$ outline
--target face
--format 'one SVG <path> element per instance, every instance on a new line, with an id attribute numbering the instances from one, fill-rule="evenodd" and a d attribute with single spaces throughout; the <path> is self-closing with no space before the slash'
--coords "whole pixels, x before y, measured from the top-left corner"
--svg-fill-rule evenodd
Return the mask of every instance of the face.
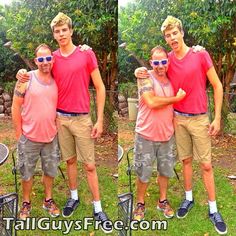
<path id="1" fill-rule="evenodd" d="M 150 64 L 155 72 L 158 76 L 166 76 L 166 74 L 168 67 L 169 63 L 168 58 L 165 52 L 156 51 L 152 56 L 152 60 L 150 60 Z M 155 61 L 159 61 L 160 62 L 155 62 Z M 157 64 L 159 65 L 155 65 L 155 63 Z"/>
<path id="2" fill-rule="evenodd" d="M 47 48 L 43 48 L 43 47 L 39 49 L 36 56 L 37 56 L 34 60 L 40 72 L 47 74 L 47 73 L 51 73 L 52 65 L 53 67 L 54 60 L 52 56 L 52 52 Z"/>
<path id="3" fill-rule="evenodd" d="M 53 35 L 55 40 L 58 42 L 59 46 L 64 46 L 68 45 L 71 41 L 73 39 L 71 39 L 73 32 L 73 30 L 69 28 L 70 27 L 66 24 L 59 26 L 55 26 L 53 30 Z"/>
<path id="4" fill-rule="evenodd" d="M 178 27 L 174 27 L 174 28 L 165 31 L 164 36 L 167 43 L 172 49 L 172 50 L 176 52 L 180 50 L 182 47 L 184 41 L 183 40 L 184 35 L 183 31 L 180 31 Z"/>

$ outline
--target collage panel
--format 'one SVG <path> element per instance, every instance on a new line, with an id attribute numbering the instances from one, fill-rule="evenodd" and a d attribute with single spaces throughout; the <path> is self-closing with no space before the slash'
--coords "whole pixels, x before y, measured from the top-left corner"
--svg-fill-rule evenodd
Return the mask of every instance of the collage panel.
<path id="1" fill-rule="evenodd" d="M 117 1 L 74 1 L 40 0 L 34 1 L 22 0 L 0 1 L 0 74 L 0 200 L 0 235 L 56 235 L 118 235 L 113 225 L 117 218 L 117 111 L 117 32 Z"/>
<path id="2" fill-rule="evenodd" d="M 124 233 L 136 235 L 235 235 L 235 216 L 234 212 L 235 190 L 235 88 L 235 35 L 235 15 L 236 5 L 234 1 L 141 1 L 119 1 L 118 24 L 119 105 L 118 136 L 118 145 L 119 167 L 118 193 L 129 216 L 128 224 L 131 230 Z"/>

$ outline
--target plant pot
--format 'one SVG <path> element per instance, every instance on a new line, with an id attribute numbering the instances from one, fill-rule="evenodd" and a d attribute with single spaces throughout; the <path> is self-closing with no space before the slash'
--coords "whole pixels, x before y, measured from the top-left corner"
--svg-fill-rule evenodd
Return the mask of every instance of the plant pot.
<path id="1" fill-rule="evenodd" d="M 127 99 L 128 103 L 128 108 L 129 120 L 136 120 L 137 116 L 138 108 L 138 103 L 139 99 L 135 98 L 129 98 Z"/>

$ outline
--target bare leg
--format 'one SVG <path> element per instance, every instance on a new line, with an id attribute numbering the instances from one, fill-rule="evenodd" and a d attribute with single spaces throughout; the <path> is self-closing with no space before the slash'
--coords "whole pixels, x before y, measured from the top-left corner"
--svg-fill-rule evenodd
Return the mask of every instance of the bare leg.
<path id="1" fill-rule="evenodd" d="M 183 161 L 183 169 L 184 185 L 185 191 L 189 191 L 192 190 L 192 172 L 193 174 L 192 165 L 192 157 L 189 158 L 184 160 Z"/>
<path id="2" fill-rule="evenodd" d="M 88 184 L 93 197 L 94 202 L 95 201 L 99 201 L 100 200 L 99 187 L 98 178 L 96 170 L 96 167 L 94 163 L 89 163 L 85 164 L 84 163 L 84 168 L 86 173 Z"/>
<path id="3" fill-rule="evenodd" d="M 52 192 L 53 182 L 54 178 L 49 176 L 43 175 L 43 180 L 45 195 L 45 199 L 48 200 L 52 198 Z"/>
<path id="4" fill-rule="evenodd" d="M 31 177 L 30 180 L 27 181 L 23 180 L 22 181 L 23 198 L 23 202 L 30 202 L 30 195 L 32 191 L 33 181 L 33 177 Z"/>
<path id="5" fill-rule="evenodd" d="M 70 190 L 74 190 L 77 189 L 78 182 L 77 181 L 78 174 L 77 167 L 77 159 L 78 158 L 74 157 L 68 160 L 67 161 L 67 171 L 69 182 L 69 186 Z"/>
<path id="6" fill-rule="evenodd" d="M 167 199 L 167 195 L 168 181 L 168 177 L 164 176 L 158 176 L 158 183 L 160 190 L 160 196 L 159 200 L 162 201 L 166 199 Z"/>
<path id="7" fill-rule="evenodd" d="M 202 163 L 201 165 L 202 173 L 204 184 L 208 194 L 208 200 L 213 201 L 215 201 L 216 198 L 215 193 L 215 188 L 214 177 L 212 165 L 211 163 Z"/>
<path id="8" fill-rule="evenodd" d="M 138 177 L 136 181 L 137 187 L 137 203 L 143 203 L 144 205 L 145 199 L 144 201 L 146 192 L 148 185 L 148 183 L 141 182 L 139 178 Z"/>

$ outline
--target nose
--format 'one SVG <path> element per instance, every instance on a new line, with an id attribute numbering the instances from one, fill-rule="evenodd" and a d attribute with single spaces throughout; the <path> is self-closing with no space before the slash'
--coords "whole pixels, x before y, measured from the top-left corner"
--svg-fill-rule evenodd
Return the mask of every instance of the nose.
<path id="1" fill-rule="evenodd" d="M 175 38 L 174 34 L 172 34 L 170 35 L 171 39 L 172 40 L 176 39 Z"/>

